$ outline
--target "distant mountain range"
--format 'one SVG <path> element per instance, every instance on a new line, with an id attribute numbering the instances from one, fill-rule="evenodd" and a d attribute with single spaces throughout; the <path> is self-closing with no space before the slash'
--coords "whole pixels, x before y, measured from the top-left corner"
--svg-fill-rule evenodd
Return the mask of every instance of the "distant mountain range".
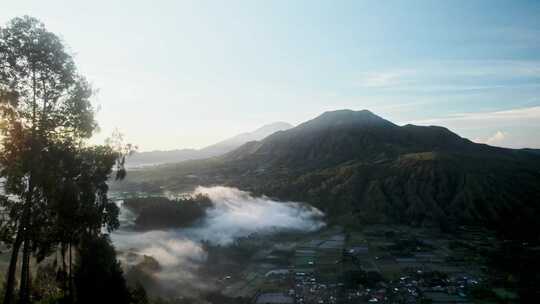
<path id="1" fill-rule="evenodd" d="M 285 122 L 276 122 L 271 124 L 265 125 L 251 132 L 242 133 L 228 139 L 219 142 L 201 149 L 181 149 L 165 151 L 160 151 L 142 152 L 136 153 L 127 159 L 127 163 L 128 167 L 139 167 L 169 163 L 175 163 L 187 160 L 201 159 L 219 156 L 231 151 L 250 141 L 262 140 L 269 135 L 275 132 L 292 128 L 293 126 Z"/>
<path id="2" fill-rule="evenodd" d="M 157 167 L 128 175 L 128 186 L 152 189 L 184 190 L 195 185 L 225 184 L 282 199 L 308 202 L 321 209 L 333 220 L 352 224 L 372 222 L 395 222 L 416 225 L 437 225 L 445 229 L 461 224 L 474 224 L 505 229 L 505 233 L 538 238 L 540 211 L 540 155 L 537 150 L 515 150 L 474 143 L 442 127 L 409 125 L 399 126 L 368 111 L 339 110 L 325 113 L 294 128 L 276 132 L 262 140 L 248 142 L 220 157 Z"/>

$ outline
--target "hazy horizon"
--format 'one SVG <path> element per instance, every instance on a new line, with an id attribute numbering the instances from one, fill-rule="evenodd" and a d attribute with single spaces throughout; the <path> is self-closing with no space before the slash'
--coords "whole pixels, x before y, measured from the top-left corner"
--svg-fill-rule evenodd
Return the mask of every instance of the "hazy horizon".
<path id="1" fill-rule="evenodd" d="M 204 147 L 243 132 L 252 131 L 268 123 L 282 121 L 296 125 L 329 110 L 346 109 L 367 109 L 398 124 L 440 125 L 474 141 L 515 148 L 540 148 L 540 67 L 540 2 L 468 1 L 437 2 L 425 1 L 371 3 L 360 1 L 325 2 L 319 1 L 231 1 L 225 2 L 195 1 L 165 1 L 158 4 L 140 1 L 100 1 L 77 3 L 70 1 L 12 1 L 1 5 L 0 24 L 4 25 L 13 17 L 31 15 L 43 21 L 49 30 L 61 36 L 74 54 L 77 65 L 99 91 L 93 101 L 100 110 L 97 117 L 102 131 L 93 140 L 99 143 L 117 127 L 143 151 Z"/>
<path id="2" fill-rule="evenodd" d="M 72 304 L 113 303 L 117 304 L 390 303 L 535 303 L 540 297 L 540 18 L 540 1 L 474 0 L 385 0 L 198 0 L 118 1 L 17 0 L 4 3 L 0 10 L 0 264 L 3 304 L 59 303 Z"/>

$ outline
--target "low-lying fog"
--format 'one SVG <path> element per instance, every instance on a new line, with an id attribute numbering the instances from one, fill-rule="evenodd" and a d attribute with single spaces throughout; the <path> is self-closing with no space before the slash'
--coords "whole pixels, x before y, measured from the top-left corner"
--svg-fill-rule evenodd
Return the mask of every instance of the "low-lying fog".
<path id="1" fill-rule="evenodd" d="M 259 240 L 285 231 L 308 232 L 317 230 L 324 226 L 321 211 L 305 204 L 293 202 L 278 202 L 265 197 L 254 197 L 248 193 L 234 188 L 222 187 L 198 187 L 193 194 L 205 194 L 211 199 L 213 206 L 208 209 L 204 218 L 189 228 L 145 231 L 135 231 L 132 225 L 136 215 L 125 208 L 121 208 L 121 228 L 110 236 L 119 252 L 124 266 L 129 268 L 137 265 L 146 277 L 140 281 L 153 279 L 154 283 L 144 282 L 151 289 L 159 285 L 159 290 L 153 294 L 164 292 L 176 296 L 196 293 L 217 288 L 213 282 L 220 279 L 201 275 L 200 268 L 208 264 L 208 247 L 224 248 L 236 245 L 238 240 L 256 236 Z M 140 267 L 145 255 L 155 259 L 160 264 L 148 268 Z"/>

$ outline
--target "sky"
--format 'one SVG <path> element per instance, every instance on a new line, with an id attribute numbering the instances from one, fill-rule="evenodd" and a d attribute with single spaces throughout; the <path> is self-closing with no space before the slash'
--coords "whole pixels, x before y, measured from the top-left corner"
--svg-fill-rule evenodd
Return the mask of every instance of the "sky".
<path id="1" fill-rule="evenodd" d="M 202 147 L 275 121 L 298 124 L 331 109 L 367 109 L 398 124 L 442 125 L 474 141 L 514 148 L 540 148 L 540 1 L 231 1 L 134 1 L 93 1 L 17 0 L 0 3 L 0 24 L 4 25 L 14 16 L 31 15 L 43 21 L 49 30 L 60 35 L 73 54 L 80 72 L 87 77 L 98 91 L 93 100 L 101 130 L 92 140 L 100 143 L 117 128 L 142 151 Z"/>

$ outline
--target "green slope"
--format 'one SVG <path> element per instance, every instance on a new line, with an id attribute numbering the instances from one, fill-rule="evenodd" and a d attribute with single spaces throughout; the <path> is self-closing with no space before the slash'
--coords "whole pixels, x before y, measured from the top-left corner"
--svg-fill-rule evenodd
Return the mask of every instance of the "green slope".
<path id="1" fill-rule="evenodd" d="M 487 225 L 496 227 L 512 225 L 518 233 L 525 233 L 540 214 L 540 155 L 526 150 L 514 150 L 473 143 L 442 127 L 405 125 L 398 126 L 367 111 L 342 110 L 325 113 L 292 129 L 275 133 L 262 141 L 248 143 L 222 157 L 159 167 L 130 173 L 128 184 L 138 187 L 142 185 L 155 189 L 162 187 L 173 190 L 186 190 L 195 185 L 225 184 L 284 199 L 309 202 L 326 212 L 332 218 L 348 217 L 361 222 L 373 221 L 398 222 L 419 225 L 439 225 L 447 228 L 460 223 Z"/>

